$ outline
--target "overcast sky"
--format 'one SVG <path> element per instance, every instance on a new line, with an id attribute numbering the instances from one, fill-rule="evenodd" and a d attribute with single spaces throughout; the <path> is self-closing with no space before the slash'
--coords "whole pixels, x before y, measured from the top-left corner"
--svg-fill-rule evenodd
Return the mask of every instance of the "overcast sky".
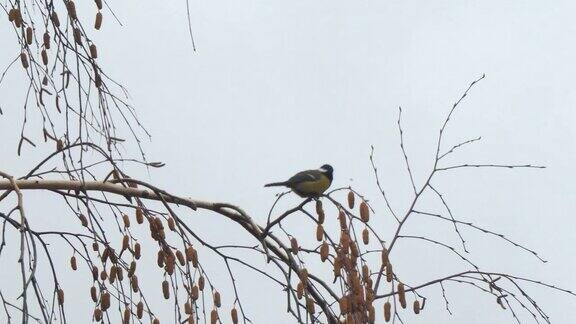
<path id="1" fill-rule="evenodd" d="M 443 191 L 456 217 L 503 233 L 533 249 L 550 261 L 546 264 L 495 239 L 464 230 L 473 259 L 489 271 L 506 271 L 543 280 L 571 289 L 576 288 L 575 242 L 576 238 L 575 144 L 576 92 L 574 85 L 576 46 L 573 1 L 555 1 L 553 6 L 537 1 L 250 1 L 191 1 L 191 23 L 198 51 L 194 54 L 189 38 L 184 1 L 169 1 L 156 4 L 129 0 L 108 2 L 124 25 L 119 27 L 106 10 L 103 30 L 95 35 L 102 67 L 128 88 L 140 118 L 152 135 L 152 141 L 144 144 L 149 160 L 166 162 L 166 168 L 142 174 L 146 179 L 181 196 L 236 203 L 262 223 L 278 189 L 262 188 L 264 183 L 285 179 L 297 171 L 330 163 L 335 169 L 334 187 L 352 185 L 370 198 L 377 212 L 372 222 L 388 240 L 393 234 L 390 218 L 379 195 L 368 158 L 373 144 L 377 164 L 395 210 L 404 213 L 411 198 L 411 186 L 402 161 L 397 128 L 398 106 L 402 106 L 405 142 L 417 185 L 422 184 L 433 163 L 436 135 L 446 114 L 471 81 L 486 73 L 486 78 L 474 88 L 458 110 L 446 132 L 445 147 L 481 135 L 483 140 L 455 154 L 445 165 L 460 163 L 532 163 L 548 166 L 543 170 L 459 170 L 444 174 L 433 183 Z M 451 284 L 445 286 L 453 315 L 447 314 L 439 287 L 426 290 L 427 308 L 421 316 L 404 315 L 409 323 L 511 323 L 515 320 L 491 299 L 468 287 Z M 459 271 L 465 266 L 427 244 L 401 241 L 397 251 L 395 269 L 414 283 Z M 0 91 L 0 104 L 5 114 L 0 119 L 0 170 L 20 175 L 36 160 L 15 157 L 24 89 L 4 84 Z M 255 323 L 286 322 L 285 296 L 254 275 L 246 274 L 238 285 L 246 300 L 246 309 Z M 576 298 L 530 286 L 530 290 L 556 323 L 571 323 L 576 317 Z M 199 212 L 191 215 L 201 228 L 223 228 L 212 235 L 215 242 L 229 242 L 236 239 L 254 244 L 234 228 Z M 407 233 L 426 234 L 449 243 L 458 242 L 450 226 L 413 221 L 406 226 Z M 0 62 L 7 63 L 19 51 L 6 21 L 0 28 Z M 294 220 L 288 224 L 294 232 L 311 237 L 314 229 Z M 68 312 L 75 323 L 87 320 L 86 312 L 73 309 Z M 14 275 L 0 270 L 0 284 L 6 285 Z M 41 217 L 40 206 L 32 206 L 28 218 Z M 92 18 L 92 2 L 78 9 Z M 23 79 L 20 68 L 11 72 L 13 80 Z"/>

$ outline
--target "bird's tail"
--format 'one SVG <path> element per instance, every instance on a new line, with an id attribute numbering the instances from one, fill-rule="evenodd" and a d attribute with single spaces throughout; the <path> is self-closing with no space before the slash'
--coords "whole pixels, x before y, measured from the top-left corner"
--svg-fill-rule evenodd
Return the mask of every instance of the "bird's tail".
<path id="1" fill-rule="evenodd" d="M 275 182 L 273 183 L 265 184 L 264 187 L 282 186 L 286 186 L 286 182 Z"/>

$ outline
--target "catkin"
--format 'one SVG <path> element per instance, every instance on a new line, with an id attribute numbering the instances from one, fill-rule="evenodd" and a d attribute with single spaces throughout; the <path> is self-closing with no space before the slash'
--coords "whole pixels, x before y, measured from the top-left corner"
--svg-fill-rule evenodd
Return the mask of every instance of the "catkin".
<path id="1" fill-rule="evenodd" d="M 102 0 L 95 0 L 95 3 L 98 9 L 98 10 L 102 10 L 103 6 L 102 5 Z"/>
<path id="2" fill-rule="evenodd" d="M 190 302 L 188 300 L 184 305 L 184 310 L 185 314 L 189 315 L 192 314 L 192 307 Z"/>
<path id="3" fill-rule="evenodd" d="M 97 323 L 98 322 L 102 319 L 102 310 L 99 308 L 95 308 L 94 310 L 93 317 L 94 315 L 94 319 Z"/>
<path id="4" fill-rule="evenodd" d="M 198 262 L 198 254 L 196 249 L 192 248 L 192 263 L 194 268 L 198 268 L 199 263 Z"/>
<path id="5" fill-rule="evenodd" d="M 196 301 L 198 299 L 199 295 L 199 291 L 198 286 L 194 285 L 191 290 L 191 296 L 190 296 L 193 301 Z"/>
<path id="6" fill-rule="evenodd" d="M 381 258 L 382 266 L 386 266 L 389 263 L 388 250 L 385 248 L 384 247 L 381 253 Z"/>
<path id="7" fill-rule="evenodd" d="M 344 296 L 339 299 L 339 306 L 341 314 L 345 315 L 346 314 L 349 312 L 349 298 L 346 296 Z"/>
<path id="8" fill-rule="evenodd" d="M 90 290 L 90 294 L 93 301 L 93 302 L 97 302 L 97 290 L 95 286 L 92 286 Z"/>
<path id="9" fill-rule="evenodd" d="M 323 226 L 320 224 L 318 224 L 316 230 L 316 238 L 319 242 L 323 240 L 324 232 Z"/>
<path id="10" fill-rule="evenodd" d="M 340 210 L 339 212 L 339 216 L 338 216 L 341 230 L 342 229 L 346 229 L 347 227 L 347 223 L 346 216 L 343 210 Z"/>
<path id="11" fill-rule="evenodd" d="M 94 264 L 92 267 L 92 273 L 93 281 L 96 281 L 98 278 L 98 269 Z"/>
<path id="12" fill-rule="evenodd" d="M 389 322 L 391 318 L 391 306 L 390 302 L 387 301 L 384 305 L 384 318 L 386 322 Z"/>
<path id="13" fill-rule="evenodd" d="M 232 323 L 234 324 L 238 324 L 238 313 L 236 308 L 234 308 L 236 307 L 232 308 L 231 313 Z"/>
<path id="14" fill-rule="evenodd" d="M 164 266 L 165 260 L 165 256 L 163 251 L 161 250 L 159 250 L 157 254 L 157 263 L 158 267 L 163 268 Z"/>
<path id="15" fill-rule="evenodd" d="M 130 322 L 131 312 L 129 308 L 127 306 L 124 311 L 123 322 L 123 324 L 129 324 Z"/>
<path id="16" fill-rule="evenodd" d="M 200 291 L 203 291 L 205 286 L 205 280 L 203 276 L 200 276 L 198 280 L 198 287 Z"/>
<path id="17" fill-rule="evenodd" d="M 175 226 L 175 222 L 174 218 L 170 217 L 169 217 L 167 222 L 168 224 L 168 226 L 171 231 L 175 231 L 176 230 Z"/>
<path id="18" fill-rule="evenodd" d="M 67 4 L 66 5 L 68 12 L 68 14 L 71 19 L 77 19 L 77 14 L 75 4 L 72 0 L 69 0 Z"/>
<path id="19" fill-rule="evenodd" d="M 415 300 L 413 304 L 413 310 L 415 314 L 419 314 L 421 309 L 420 310 L 420 305 L 419 300 Z"/>
<path id="20" fill-rule="evenodd" d="M 144 220 L 142 209 L 139 207 L 137 207 L 136 210 L 136 219 L 138 224 L 142 224 Z"/>
<path id="21" fill-rule="evenodd" d="M 130 278 L 135 274 L 136 268 L 137 265 L 135 261 L 131 261 L 130 266 L 128 272 L 128 277 Z"/>
<path id="22" fill-rule="evenodd" d="M 211 312 L 211 324 L 216 324 L 218 320 L 218 313 L 216 309 L 213 309 Z"/>
<path id="23" fill-rule="evenodd" d="M 170 252 L 166 256 L 165 264 L 166 262 L 165 268 L 166 272 L 170 275 L 174 274 L 175 264 L 176 263 L 174 254 Z"/>
<path id="24" fill-rule="evenodd" d="M 60 23 L 59 18 L 56 12 L 57 11 L 53 11 L 52 16 L 51 14 L 51 18 L 53 25 L 57 28 L 61 27 L 60 26 Z"/>
<path id="25" fill-rule="evenodd" d="M 137 260 L 140 259 L 141 255 L 141 247 L 140 243 L 136 243 L 134 247 L 134 255 Z"/>
<path id="26" fill-rule="evenodd" d="M 321 244 L 320 253 L 321 261 L 324 262 L 327 260 L 329 253 L 329 247 L 327 243 L 328 242 L 323 242 L 322 246 Z"/>
<path id="27" fill-rule="evenodd" d="M 28 58 L 26 53 L 22 52 L 20 55 L 21 63 L 24 68 L 27 69 L 29 66 Z"/>
<path id="28" fill-rule="evenodd" d="M 88 225 L 88 221 L 85 215 L 81 213 L 79 214 L 79 218 L 81 222 L 82 226 L 87 227 Z"/>
<path id="29" fill-rule="evenodd" d="M 315 306 L 314 302 L 311 298 L 307 298 L 306 301 L 306 308 L 309 314 L 315 314 Z"/>
<path id="30" fill-rule="evenodd" d="M 104 264 L 108 259 L 110 254 L 110 250 L 109 247 L 105 247 L 105 248 L 102 254 L 101 259 Z"/>
<path id="31" fill-rule="evenodd" d="M 126 250 L 127 248 L 128 250 L 129 242 L 129 237 L 128 235 L 124 235 L 123 237 L 122 244 L 122 251 Z"/>
<path id="32" fill-rule="evenodd" d="M 48 65 L 48 58 L 47 53 L 45 49 L 42 49 L 41 54 L 42 61 L 44 65 Z"/>
<path id="33" fill-rule="evenodd" d="M 43 44 L 45 48 L 46 49 L 50 49 L 50 36 L 48 32 L 45 32 L 43 35 Z"/>
<path id="34" fill-rule="evenodd" d="M 33 40 L 33 31 L 32 27 L 27 27 L 26 30 L 26 40 L 28 45 L 31 45 Z"/>
<path id="35" fill-rule="evenodd" d="M 405 309 L 407 305 L 406 302 L 406 300 L 405 287 L 403 283 L 398 283 L 397 289 L 398 291 L 398 297 L 401 307 Z"/>
<path id="36" fill-rule="evenodd" d="M 133 275 L 130 280 L 131 286 L 134 293 L 137 293 L 139 290 L 139 284 L 137 275 Z"/>
<path id="37" fill-rule="evenodd" d="M 292 237 L 290 241 L 291 245 L 291 252 L 295 255 L 297 255 L 299 248 L 297 240 L 295 237 Z"/>
<path id="38" fill-rule="evenodd" d="M 105 292 L 101 297 L 101 307 L 104 312 L 110 307 L 110 294 L 107 292 Z"/>
<path id="39" fill-rule="evenodd" d="M 186 256 L 186 260 L 187 262 L 191 262 L 193 257 L 193 248 L 192 246 L 188 246 L 187 248 L 186 246 L 185 252 Z"/>
<path id="40" fill-rule="evenodd" d="M 370 323 L 374 323 L 375 321 L 375 309 L 373 305 L 369 305 L 368 308 L 368 322 Z"/>
<path id="41" fill-rule="evenodd" d="M 176 256 L 181 266 L 184 266 L 185 264 L 185 259 L 182 252 L 179 250 L 176 251 Z"/>
<path id="42" fill-rule="evenodd" d="M 70 263 L 72 270 L 76 271 L 77 269 L 77 261 L 75 256 L 72 256 L 70 259 Z"/>
<path id="43" fill-rule="evenodd" d="M 117 267 L 114 265 L 112 265 L 109 272 L 109 280 L 110 284 L 113 284 L 115 282 L 117 275 Z"/>
<path id="44" fill-rule="evenodd" d="M 162 289 L 163 295 L 165 299 L 169 299 L 170 298 L 170 294 L 169 285 L 168 281 L 164 280 L 162 283 Z"/>
<path id="45" fill-rule="evenodd" d="M 342 263 L 341 262 L 340 257 L 336 257 L 334 260 L 333 269 L 334 277 L 339 277 L 340 275 L 340 271 L 342 267 Z"/>
<path id="46" fill-rule="evenodd" d="M 19 13 L 18 9 L 14 8 L 13 8 L 9 10 L 8 17 L 10 22 L 12 22 L 16 20 L 19 14 Z"/>
<path id="47" fill-rule="evenodd" d="M 369 244 L 369 232 L 368 228 L 364 228 L 364 230 L 362 232 L 362 239 L 364 244 L 367 245 Z"/>
<path id="48" fill-rule="evenodd" d="M 123 270 L 121 266 L 118 266 L 116 267 L 117 271 L 117 276 L 119 281 L 123 281 L 124 276 L 123 275 Z"/>
<path id="49" fill-rule="evenodd" d="M 82 33 L 80 29 L 78 28 L 74 28 L 73 31 L 73 36 L 75 41 L 78 45 L 82 45 Z"/>
<path id="50" fill-rule="evenodd" d="M 297 297 L 299 300 L 302 299 L 304 292 L 304 286 L 302 282 L 298 282 L 296 291 L 297 293 Z"/>
<path id="51" fill-rule="evenodd" d="M 362 267 L 362 276 L 364 281 L 368 278 L 369 278 L 370 273 L 369 268 L 367 264 L 364 264 Z"/>
<path id="52" fill-rule="evenodd" d="M 103 269 L 100 274 L 100 279 L 103 281 L 107 279 L 108 277 L 108 275 L 105 269 Z"/>
<path id="53" fill-rule="evenodd" d="M 325 220 L 325 214 L 323 209 L 322 202 L 319 200 L 317 200 L 316 203 L 316 211 L 318 218 L 318 222 L 319 224 L 323 224 Z"/>
<path id="54" fill-rule="evenodd" d="M 62 306 L 64 303 L 64 291 L 61 289 L 59 289 L 57 293 L 57 297 L 59 305 Z"/>
<path id="55" fill-rule="evenodd" d="M 143 317 L 143 311 L 144 305 L 142 301 L 140 301 L 137 305 L 137 310 L 136 314 L 139 320 L 140 319 Z"/>
<path id="56" fill-rule="evenodd" d="M 220 306 L 221 308 L 221 297 L 219 292 L 217 291 L 215 291 L 213 297 L 213 301 L 215 306 L 219 308 Z"/>
<path id="57" fill-rule="evenodd" d="M 370 216 L 368 204 L 364 201 L 362 201 L 362 202 L 360 205 L 360 214 L 362 221 L 366 223 L 367 222 L 369 221 L 369 214 Z"/>
<path id="58" fill-rule="evenodd" d="M 160 324 L 160 320 L 157 318 L 155 318 L 152 323 L 153 324 Z"/>
<path id="59" fill-rule="evenodd" d="M 392 282 L 394 273 L 393 274 L 393 269 L 392 264 L 388 263 L 386 266 L 386 278 L 387 282 Z"/>
<path id="60" fill-rule="evenodd" d="M 103 19 L 101 11 L 100 13 L 99 11 L 96 15 L 94 27 L 96 30 L 100 30 L 102 23 L 102 19 Z"/>
<path id="61" fill-rule="evenodd" d="M 123 214 L 122 218 L 123 218 L 124 227 L 129 228 L 130 226 L 130 220 L 128 216 L 129 215 Z M 91 53 L 92 51 L 92 46 L 94 46 L 95 45 L 91 45 L 90 47 Z M 96 58 L 94 54 L 91 55 L 93 56 L 91 57 Z M 96 50 L 94 50 L 95 52 L 93 53 L 96 53 Z"/>
<path id="62" fill-rule="evenodd" d="M 349 208 L 352 209 L 354 208 L 355 200 L 355 196 L 353 192 L 351 191 L 348 192 L 347 200 Z"/>

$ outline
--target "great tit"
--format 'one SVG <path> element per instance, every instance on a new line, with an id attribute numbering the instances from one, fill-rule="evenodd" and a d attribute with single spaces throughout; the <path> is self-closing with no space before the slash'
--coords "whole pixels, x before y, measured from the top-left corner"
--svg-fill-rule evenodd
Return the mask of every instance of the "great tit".
<path id="1" fill-rule="evenodd" d="M 325 164 L 318 169 L 312 170 L 308 170 L 297 173 L 286 181 L 266 184 L 265 187 L 280 186 L 284 186 L 290 188 L 299 196 L 305 198 L 313 198 L 318 197 L 324 193 L 329 187 L 333 179 L 333 170 L 332 166 Z"/>

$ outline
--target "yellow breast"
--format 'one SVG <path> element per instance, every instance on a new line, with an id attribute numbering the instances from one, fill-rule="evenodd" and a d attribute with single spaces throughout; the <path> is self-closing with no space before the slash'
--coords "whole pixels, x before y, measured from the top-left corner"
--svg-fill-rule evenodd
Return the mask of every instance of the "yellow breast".
<path id="1" fill-rule="evenodd" d="M 293 189 L 298 195 L 307 197 L 308 196 L 316 196 L 321 194 L 327 190 L 331 184 L 329 179 L 325 175 L 321 175 L 320 179 L 315 181 L 310 181 L 298 183 Z"/>

